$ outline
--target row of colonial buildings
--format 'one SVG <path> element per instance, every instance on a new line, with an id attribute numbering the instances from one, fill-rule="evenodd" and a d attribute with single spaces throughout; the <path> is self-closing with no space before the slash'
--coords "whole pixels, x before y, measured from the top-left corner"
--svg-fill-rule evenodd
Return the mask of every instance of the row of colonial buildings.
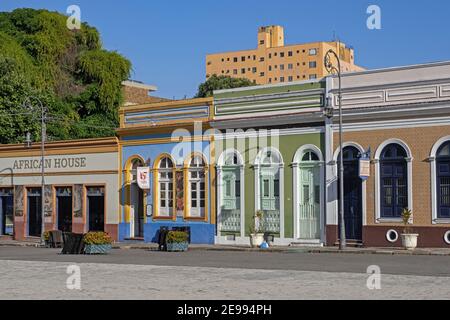
<path id="1" fill-rule="evenodd" d="M 338 240 L 338 173 L 339 159 L 337 78 L 330 76 L 323 79 L 218 91 L 211 98 L 163 102 L 125 106 L 120 109 L 120 127 L 115 138 L 48 143 L 46 149 L 45 228 L 79 232 L 102 229 L 119 241 L 130 239 L 156 243 L 160 227 L 189 227 L 192 243 L 248 244 L 253 217 L 257 211 L 264 211 L 265 231 L 274 245 L 335 245 Z M 419 233 L 419 247 L 450 247 L 450 62 L 349 73 L 342 77 L 344 185 L 344 217 L 347 240 L 364 246 L 399 247 L 402 230 L 401 213 L 406 207 L 413 212 L 413 230 Z M 40 235 L 40 180 L 39 145 L 29 150 L 22 145 L 0 146 L 0 234 L 11 234 L 18 240 Z M 150 189 L 142 190 L 137 183 L 139 168 L 150 168 Z M 370 158 L 369 169 L 362 180 L 360 162 L 362 157 Z"/>

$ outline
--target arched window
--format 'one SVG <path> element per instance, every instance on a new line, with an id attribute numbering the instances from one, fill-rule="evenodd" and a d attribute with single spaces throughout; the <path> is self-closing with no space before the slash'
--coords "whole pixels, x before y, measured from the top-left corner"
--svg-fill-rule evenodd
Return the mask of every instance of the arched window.
<path id="1" fill-rule="evenodd" d="M 393 143 L 388 145 L 382 150 L 380 158 L 380 200 L 381 218 L 400 218 L 402 213 L 403 209 L 408 208 L 408 178 L 407 151 L 400 145 L 396 143 Z"/>
<path id="2" fill-rule="evenodd" d="M 158 184 L 159 200 L 159 209 L 158 216 L 164 217 L 168 217 L 172 215 L 174 204 L 174 185 L 173 181 L 174 177 L 173 168 L 174 168 L 173 161 L 169 157 L 161 158 L 158 169 Z"/>
<path id="3" fill-rule="evenodd" d="M 313 151 L 309 151 L 309 150 L 305 152 L 302 158 L 302 162 L 314 162 L 319 161 L 319 156 Z"/>
<path id="4" fill-rule="evenodd" d="M 137 181 L 137 169 L 138 167 L 142 167 L 144 165 L 142 160 L 137 158 L 132 160 L 130 173 L 131 177 L 131 183 L 136 183 Z"/>
<path id="5" fill-rule="evenodd" d="M 242 237 L 244 232 L 243 227 L 243 217 L 242 213 L 244 201 L 241 195 L 243 176 L 243 160 L 237 150 L 230 149 L 223 152 L 220 158 L 219 156 L 217 175 L 218 173 L 218 204 L 219 230 L 222 232 L 227 232 L 240 233 Z"/>
<path id="6" fill-rule="evenodd" d="M 281 227 L 284 221 L 283 212 L 282 185 L 283 173 L 282 175 L 283 161 L 281 155 L 278 150 L 271 148 L 266 148 L 260 152 L 256 160 L 255 169 L 256 167 L 257 184 L 255 187 L 257 190 L 256 209 L 264 211 L 264 218 L 265 228 L 267 232 L 275 233 L 279 233 L 281 237 L 284 237 Z"/>
<path id="7" fill-rule="evenodd" d="M 188 178 L 188 193 L 190 205 L 190 209 L 189 216 L 195 218 L 202 218 L 205 216 L 206 192 L 206 185 L 205 180 L 206 170 L 206 164 L 201 156 L 194 156 L 191 160 L 189 165 Z"/>
<path id="8" fill-rule="evenodd" d="M 440 146 L 436 155 L 436 161 L 437 193 L 437 219 L 450 219 L 450 141 L 444 142 L 444 144 Z"/>

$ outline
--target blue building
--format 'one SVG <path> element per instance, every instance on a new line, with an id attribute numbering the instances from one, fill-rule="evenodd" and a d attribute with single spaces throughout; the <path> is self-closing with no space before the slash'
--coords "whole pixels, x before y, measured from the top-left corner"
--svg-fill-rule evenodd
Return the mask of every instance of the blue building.
<path id="1" fill-rule="evenodd" d="M 121 193 L 120 198 L 120 207 L 119 242 L 130 239 L 148 242 L 158 242 L 159 231 L 161 227 L 175 228 L 186 227 L 190 230 L 191 244 L 213 244 L 215 233 L 215 184 L 214 149 L 210 145 L 213 135 L 208 134 L 212 105 L 212 98 L 188 100 L 174 101 L 124 107 L 120 108 L 120 127 L 117 131 L 120 141 L 120 165 L 122 169 L 120 176 Z M 149 168 L 150 188 L 144 190 L 139 187 L 137 179 L 138 168 Z"/>

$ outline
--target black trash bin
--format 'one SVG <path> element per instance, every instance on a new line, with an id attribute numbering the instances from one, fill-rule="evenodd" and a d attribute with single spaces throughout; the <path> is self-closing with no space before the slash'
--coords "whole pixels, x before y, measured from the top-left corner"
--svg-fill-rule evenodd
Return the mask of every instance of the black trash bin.
<path id="1" fill-rule="evenodd" d="M 159 251 L 167 251 L 167 247 L 166 242 L 167 235 L 169 231 L 169 228 L 167 227 L 160 227 L 159 231 L 158 240 L 158 247 Z"/>
<path id="2" fill-rule="evenodd" d="M 83 234 L 68 233 L 64 232 L 63 235 L 64 244 L 63 247 L 61 254 L 67 254 L 71 255 L 82 254 L 84 250 Z"/>

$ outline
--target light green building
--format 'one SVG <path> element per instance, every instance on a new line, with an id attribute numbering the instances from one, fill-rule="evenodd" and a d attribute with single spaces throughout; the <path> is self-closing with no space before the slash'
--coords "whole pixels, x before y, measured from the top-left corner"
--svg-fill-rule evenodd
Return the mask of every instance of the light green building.
<path id="1" fill-rule="evenodd" d="M 325 233 L 325 175 L 324 171 L 325 137 L 325 122 L 323 109 L 325 90 L 325 82 L 312 81 L 277 85 L 271 85 L 218 91 L 214 92 L 214 120 L 211 125 L 216 130 L 215 153 L 217 157 L 217 221 L 216 244 L 248 244 L 251 230 L 256 212 L 263 211 L 264 230 L 270 241 L 277 245 L 288 245 L 294 243 L 319 245 L 324 243 Z"/>

